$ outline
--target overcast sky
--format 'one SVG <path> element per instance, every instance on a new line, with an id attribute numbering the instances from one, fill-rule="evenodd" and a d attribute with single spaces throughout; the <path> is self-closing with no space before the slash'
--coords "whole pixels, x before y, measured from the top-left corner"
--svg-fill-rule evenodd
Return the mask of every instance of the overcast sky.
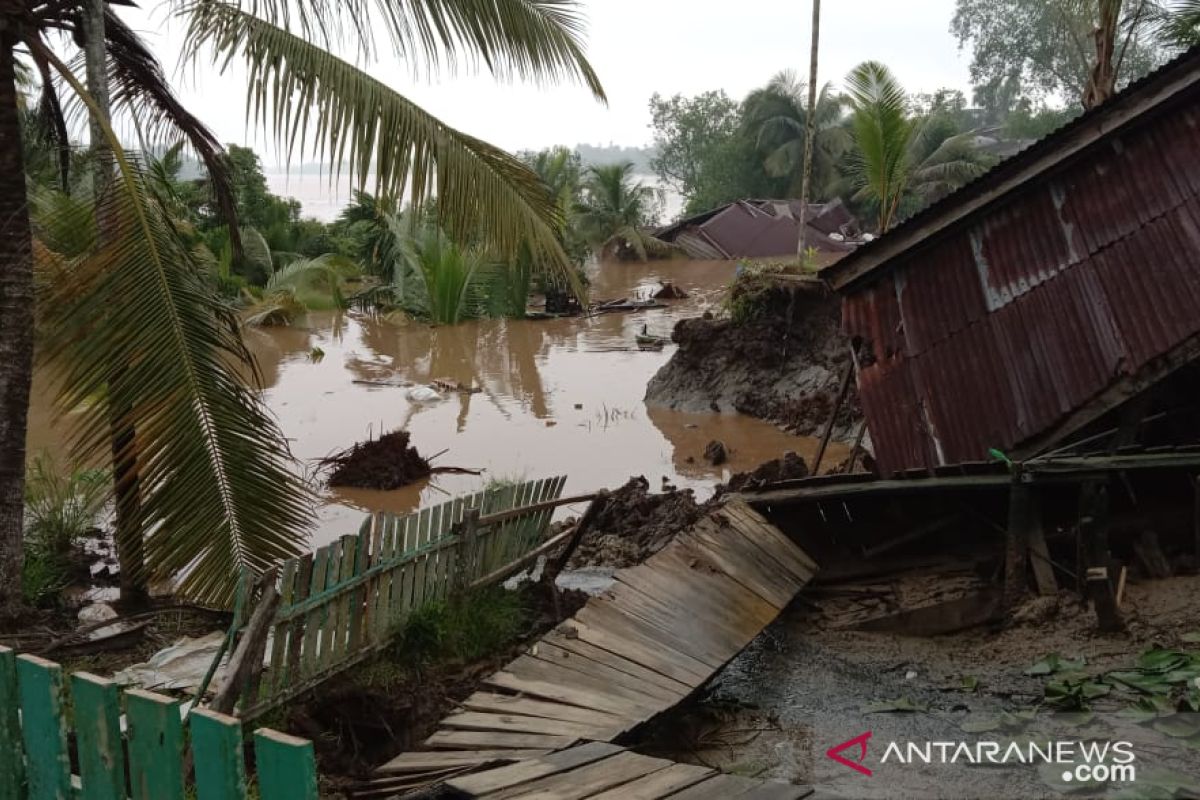
<path id="1" fill-rule="evenodd" d="M 783 68 L 807 72 L 811 8 L 808 0 L 582 0 L 588 20 L 587 52 L 609 95 L 608 108 L 594 101 L 585 89 L 574 85 L 545 88 L 499 84 L 488 75 L 445 76 L 435 82 L 415 82 L 405 66 L 393 58 L 369 66 L 369 71 L 450 124 L 511 150 L 577 143 L 639 145 L 650 144 L 648 101 L 653 92 L 693 94 L 719 88 L 739 99 Z M 968 54 L 961 54 L 948 30 L 955 0 L 921 0 L 905 4 L 891 0 L 827 0 L 823 6 L 821 81 L 840 81 L 854 65 L 870 58 L 888 63 L 910 91 L 928 91 L 944 86 L 968 90 Z M 258 132 L 246 130 L 243 73 L 187 72 L 185 81 L 175 69 L 182 35 L 180 23 L 165 17 L 162 4 L 145 0 L 145 11 L 121 10 L 124 17 L 151 42 L 186 103 L 225 141 L 256 146 L 270 167 L 273 150 Z"/>

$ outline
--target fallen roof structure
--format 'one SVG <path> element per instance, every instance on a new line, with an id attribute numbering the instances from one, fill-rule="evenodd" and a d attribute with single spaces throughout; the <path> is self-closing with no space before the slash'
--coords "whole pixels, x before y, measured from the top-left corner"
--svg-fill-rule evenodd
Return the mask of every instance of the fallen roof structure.
<path id="1" fill-rule="evenodd" d="M 843 326 L 855 348 L 859 394 L 881 474 L 983 459 L 993 447 L 1024 459 L 1060 442 L 1200 356 L 1200 80 L 1200 48 L 1195 48 L 876 240 L 859 248 L 820 274 L 843 296 Z"/>
<path id="2" fill-rule="evenodd" d="M 806 244 L 821 254 L 834 254 L 838 257 L 853 250 L 859 243 L 859 231 L 857 221 L 839 200 L 823 204 L 809 204 L 807 214 L 803 213 L 803 204 L 797 200 L 740 200 L 682 220 L 658 230 L 654 236 L 664 241 L 676 244 L 692 258 L 706 260 L 795 256 L 798 248 L 802 217 L 807 220 Z"/>

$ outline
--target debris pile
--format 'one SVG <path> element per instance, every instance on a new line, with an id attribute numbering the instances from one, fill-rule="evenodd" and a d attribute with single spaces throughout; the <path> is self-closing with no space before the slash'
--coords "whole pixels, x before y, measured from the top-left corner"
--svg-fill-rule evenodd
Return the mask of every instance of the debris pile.
<path id="1" fill-rule="evenodd" d="M 402 430 L 388 433 L 376 439 L 358 443 L 347 450 L 322 460 L 321 465 L 331 469 L 327 483 L 332 487 L 341 487 L 384 490 L 394 490 L 428 477 L 432 471 L 429 462 L 420 455 L 415 447 L 410 446 L 410 433 Z"/>
<path id="2" fill-rule="evenodd" d="M 693 525 L 706 510 L 697 503 L 691 489 L 652 495 L 647 478 L 638 476 L 610 495 L 580 543 L 569 565 L 573 568 L 602 565 L 606 567 L 621 568 L 640 563 L 663 548 L 679 533 Z"/>
<path id="3" fill-rule="evenodd" d="M 768 484 L 809 477 L 809 469 L 803 459 L 794 452 L 789 451 L 780 458 L 762 464 L 751 472 L 735 474 L 724 487 L 725 491 L 733 492 L 762 487 Z"/>

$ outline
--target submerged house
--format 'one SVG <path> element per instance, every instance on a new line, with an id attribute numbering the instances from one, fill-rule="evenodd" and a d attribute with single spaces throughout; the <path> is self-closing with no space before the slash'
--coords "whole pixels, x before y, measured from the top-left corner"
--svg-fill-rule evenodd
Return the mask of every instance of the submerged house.
<path id="1" fill-rule="evenodd" d="M 842 297 L 843 326 L 854 348 L 859 396 L 881 474 L 985 459 L 992 447 L 1018 458 L 1040 453 L 1123 411 L 1114 411 L 1173 379 L 1200 356 L 1200 49 L 1193 49 L 879 238 L 858 248 L 820 274 Z"/>
<path id="2" fill-rule="evenodd" d="M 815 249 L 820 254 L 835 254 L 839 257 L 853 250 L 861 241 L 858 223 L 839 200 L 823 204 L 809 204 L 805 214 L 800 200 L 740 200 L 685 219 L 655 231 L 655 237 L 680 247 L 691 258 L 702 260 L 723 260 L 747 258 L 793 257 L 797 254 L 802 220 L 807 224 L 806 246 Z"/>

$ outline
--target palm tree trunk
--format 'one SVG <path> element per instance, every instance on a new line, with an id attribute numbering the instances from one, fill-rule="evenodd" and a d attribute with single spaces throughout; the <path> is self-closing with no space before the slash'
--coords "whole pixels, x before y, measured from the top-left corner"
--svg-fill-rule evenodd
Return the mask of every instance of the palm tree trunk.
<path id="1" fill-rule="evenodd" d="M 811 182 L 815 130 L 820 20 L 820 0 L 813 0 L 813 8 L 810 69 L 808 87 L 808 103 L 806 115 L 806 123 L 805 142 L 802 172 L 801 203 L 801 215 L 798 248 L 799 265 L 803 268 L 807 247 L 807 219 Z"/>
<path id="2" fill-rule="evenodd" d="M 23 523 L 27 418 L 32 378 L 34 303 L 31 232 L 26 199 L 25 174 L 16 83 L 14 48 L 16 41 L 10 32 L 0 28 L 0 608 L 10 608 L 20 601 L 23 554 Z"/>
<path id="3" fill-rule="evenodd" d="M 120 568 L 121 602 L 127 608 L 143 605 L 147 598 L 143 567 L 144 563 L 136 431 L 131 421 L 131 409 L 119 405 L 123 393 L 121 383 L 126 371 L 122 363 L 114 363 L 109 381 L 111 456 L 115 513 L 115 541 Z M 94 191 L 98 213 L 97 223 L 101 240 L 112 235 L 112 221 L 104 213 L 104 195 L 112 183 L 114 160 L 100 118 L 111 121 L 111 100 L 108 80 L 104 14 L 105 0 L 89 0 L 82 15 L 87 88 L 98 113 L 90 118 L 90 141 L 95 158 L 94 173 Z"/>
<path id="4" fill-rule="evenodd" d="M 1093 33 L 1096 50 L 1096 61 L 1083 97 L 1084 109 L 1091 109 L 1106 101 L 1115 94 L 1117 73 L 1116 41 L 1122 4 L 1121 0 L 1098 0 L 1099 12 L 1099 23 Z"/>

